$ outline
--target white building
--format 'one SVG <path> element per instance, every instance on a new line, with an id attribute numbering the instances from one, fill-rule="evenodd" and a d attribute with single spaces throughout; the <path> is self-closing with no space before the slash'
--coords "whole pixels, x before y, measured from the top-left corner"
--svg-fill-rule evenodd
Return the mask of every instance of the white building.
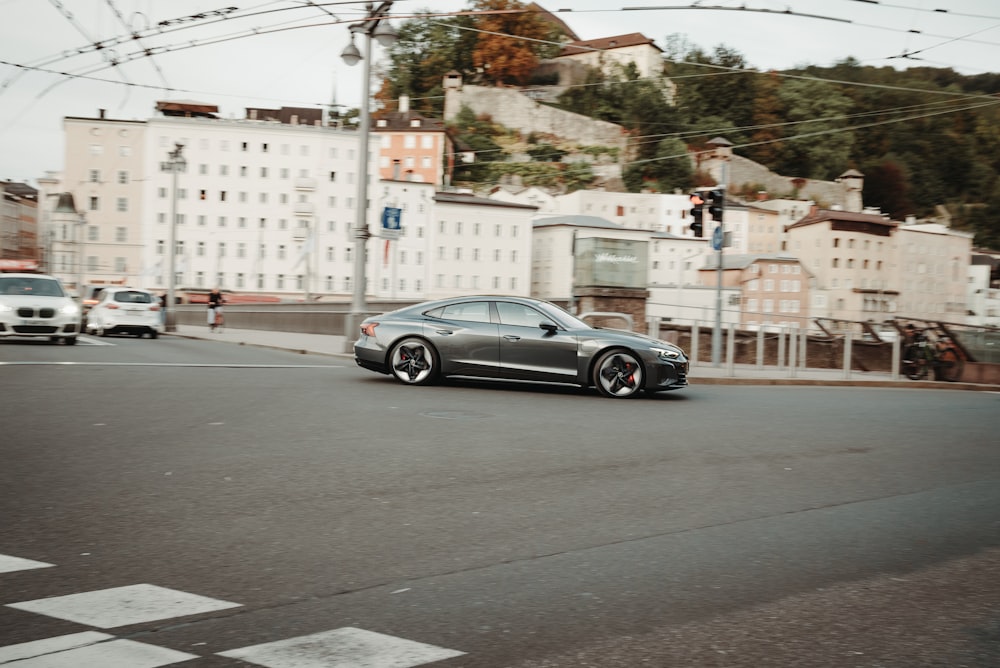
<path id="1" fill-rule="evenodd" d="M 491 294 L 528 295 L 531 289 L 532 219 L 537 210 L 534 206 L 502 202 L 462 193 L 435 192 L 432 185 L 397 181 L 382 181 L 379 185 L 382 201 L 388 206 L 402 209 L 402 234 L 398 241 L 375 239 L 370 262 L 375 280 L 369 289 L 376 297 L 417 301 L 486 292 Z"/>
<path id="2" fill-rule="evenodd" d="M 967 294 L 968 318 L 968 324 L 979 326 L 1000 327 L 1000 290 L 992 279 L 997 273 L 1000 262 L 1000 256 L 983 251 L 974 251 L 969 268 L 969 277 Z"/>
<path id="3" fill-rule="evenodd" d="M 143 229 L 143 269 L 147 285 L 166 286 L 170 211 L 174 203 L 172 176 L 159 167 L 176 144 L 181 142 L 188 169 L 177 178 L 176 285 L 200 288 L 216 287 L 278 294 L 352 294 L 354 241 L 352 233 L 356 212 L 358 134 L 337 128 L 315 125 L 295 125 L 266 121 L 164 116 L 147 121 Z M 369 226 L 377 209 L 369 189 Z M 374 183 L 377 164 L 369 160 L 369 182 Z"/>
<path id="4" fill-rule="evenodd" d="M 899 253 L 900 283 L 901 288 L 900 305 L 901 316 L 962 324 L 967 323 L 968 309 L 968 278 L 971 259 L 973 234 L 952 229 L 937 223 L 908 223 L 898 226 L 896 235 Z"/>
<path id="5" fill-rule="evenodd" d="M 74 290 L 79 279 L 85 284 L 92 283 L 142 284 L 143 248 L 141 225 L 145 171 L 146 126 L 140 121 L 107 119 L 102 109 L 97 118 L 65 117 L 63 124 L 66 144 L 65 167 L 61 177 L 49 176 L 39 182 L 44 189 L 43 203 L 46 233 L 51 249 L 50 270 Z M 77 224 L 65 220 L 53 221 L 51 212 L 60 191 L 72 193 L 79 216 Z"/>

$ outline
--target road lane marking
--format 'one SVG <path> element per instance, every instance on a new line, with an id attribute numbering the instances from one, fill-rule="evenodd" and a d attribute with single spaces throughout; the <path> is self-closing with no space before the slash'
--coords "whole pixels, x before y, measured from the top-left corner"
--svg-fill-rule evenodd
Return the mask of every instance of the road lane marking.
<path id="1" fill-rule="evenodd" d="M 60 362 L 54 361 L 0 361 L 0 366 L 34 365 L 41 366 L 126 366 L 159 367 L 226 368 L 259 368 L 263 369 L 278 368 L 296 369 L 301 368 L 315 368 L 319 369 L 336 368 L 344 368 L 344 365 L 304 365 L 282 364 L 250 364 L 228 363 L 167 363 L 145 362 L 86 362 L 64 361 Z"/>
<path id="2" fill-rule="evenodd" d="M 26 570 L 53 567 L 53 564 L 7 555 L 0 554 L 0 573 L 5 573 Z"/>
<path id="3" fill-rule="evenodd" d="M 82 335 L 78 337 L 78 343 L 84 343 L 85 345 L 100 346 L 116 346 L 117 344 L 109 341 L 105 341 L 90 337 Z"/>
<path id="4" fill-rule="evenodd" d="M 466 653 L 351 627 L 337 629 L 218 653 L 222 656 L 242 660 L 269 668 L 355 668 L 359 666 L 382 666 L 394 668 L 408 668 L 464 655 Z"/>
<path id="5" fill-rule="evenodd" d="M 221 610 L 243 606 L 239 604 L 148 584 L 138 584 L 126 586 L 8 604 L 7 607 L 105 629 Z"/>
<path id="6" fill-rule="evenodd" d="M 82 632 L 74 634 L 14 645 L 0 648 L 0 665 L 15 661 L 18 668 L 76 668 L 80 666 L 100 666 L 104 668 L 158 668 L 197 658 L 196 655 L 125 639 L 117 639 L 113 636 L 97 632 Z"/>

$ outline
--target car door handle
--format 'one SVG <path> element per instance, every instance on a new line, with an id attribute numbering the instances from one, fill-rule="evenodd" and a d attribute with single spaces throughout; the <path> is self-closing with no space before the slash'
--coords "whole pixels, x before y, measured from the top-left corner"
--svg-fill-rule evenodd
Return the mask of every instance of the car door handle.
<path id="1" fill-rule="evenodd" d="M 438 329 L 440 330 L 436 330 L 436 333 L 445 336 L 454 334 L 452 330 L 448 330 Z"/>
<path id="2" fill-rule="evenodd" d="M 508 334 L 509 335 L 504 335 L 503 339 L 504 338 L 509 341 L 513 342 L 515 341 L 519 341 L 521 337 L 516 335 Z"/>

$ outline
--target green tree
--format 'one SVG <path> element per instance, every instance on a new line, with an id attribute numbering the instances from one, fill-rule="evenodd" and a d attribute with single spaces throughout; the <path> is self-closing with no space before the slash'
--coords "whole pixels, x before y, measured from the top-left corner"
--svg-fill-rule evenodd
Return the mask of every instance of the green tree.
<path id="1" fill-rule="evenodd" d="M 837 86 L 819 81 L 794 79 L 785 81 L 777 93 L 786 110 L 786 120 L 796 123 L 794 133 L 789 135 L 785 146 L 783 162 L 779 165 L 781 173 L 817 179 L 832 180 L 849 167 L 854 135 L 847 129 L 848 122 L 844 116 L 851 110 L 851 101 L 839 91 Z"/>
<path id="2" fill-rule="evenodd" d="M 678 138 L 668 137 L 658 143 L 655 155 L 646 161 L 634 163 L 626 167 L 622 178 L 629 192 L 636 192 L 651 188 L 661 192 L 672 192 L 676 189 L 687 190 L 693 186 L 693 169 L 686 144 Z"/>

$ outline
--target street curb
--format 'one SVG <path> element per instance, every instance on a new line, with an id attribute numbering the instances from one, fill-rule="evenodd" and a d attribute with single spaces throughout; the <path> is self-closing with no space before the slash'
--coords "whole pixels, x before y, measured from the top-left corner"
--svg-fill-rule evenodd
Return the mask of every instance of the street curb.
<path id="1" fill-rule="evenodd" d="M 689 388 L 702 385 L 773 386 L 805 386 L 890 388 L 897 389 L 927 389 L 990 392 L 1000 392 L 1000 385 L 943 382 L 933 381 L 842 379 L 770 378 L 737 376 L 721 377 L 698 377 L 696 371 L 688 375 Z M 195 340 L 203 340 L 289 352 L 299 354 L 311 354 L 332 357 L 353 359 L 353 354 L 318 351 L 278 345 L 232 341 L 206 336 L 169 332 L 162 335 Z"/>
<path id="2" fill-rule="evenodd" d="M 689 386 L 704 385 L 752 385 L 797 386 L 860 387 L 905 389 L 923 389 L 1000 392 L 1000 385 L 989 385 L 970 383 L 961 383 L 926 381 L 905 381 L 850 379 L 755 378 L 751 377 L 697 377 L 689 374 L 688 378 Z"/>

